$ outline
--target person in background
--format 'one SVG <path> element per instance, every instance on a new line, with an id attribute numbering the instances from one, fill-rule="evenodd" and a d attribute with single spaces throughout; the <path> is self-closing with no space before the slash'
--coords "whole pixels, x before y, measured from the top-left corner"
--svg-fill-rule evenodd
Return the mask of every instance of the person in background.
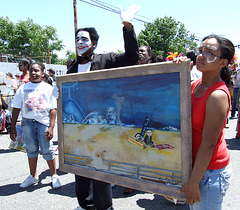
<path id="1" fill-rule="evenodd" d="M 223 37 L 215 35 L 209 35 L 203 39 L 198 51 L 198 55 L 196 61 L 197 69 L 202 72 L 202 78 L 192 83 L 191 92 L 192 116 L 192 146 L 193 168 L 188 181 L 180 190 L 186 194 L 186 202 L 190 204 L 190 208 L 195 210 L 210 209 L 218 210 L 222 209 L 223 198 L 229 186 L 232 172 L 230 161 L 230 153 L 227 147 L 224 137 L 224 129 L 231 106 L 231 100 L 228 88 L 231 82 L 231 74 L 228 68 L 228 65 L 231 61 L 234 55 L 235 49 L 233 43 L 229 40 Z M 182 58 L 178 58 L 174 60 L 178 63 L 184 59 Z"/>
<path id="2" fill-rule="evenodd" d="M 10 134 L 11 124 L 11 111 L 9 109 L 8 105 L 5 101 L 2 96 L 2 94 L 0 94 L 0 133 L 3 133 L 6 129 L 8 134 L 9 132 Z"/>
<path id="3" fill-rule="evenodd" d="M 51 85 L 52 87 L 53 83 L 52 85 L 53 82 L 52 79 L 50 79 L 49 75 L 44 73 L 43 78 L 42 78 L 44 82 L 45 82 Z"/>
<path id="4" fill-rule="evenodd" d="M 29 72 L 29 68 L 32 63 L 32 60 L 27 58 L 24 58 L 20 60 L 19 63 L 18 68 L 19 66 L 19 71 L 22 72 L 22 75 L 20 75 L 18 83 L 18 87 L 30 81 Z"/>
<path id="5" fill-rule="evenodd" d="M 12 99 L 18 87 L 17 85 L 17 81 L 13 78 L 13 76 L 11 72 L 7 72 L 6 75 L 7 84 L 6 82 L 1 83 L 0 86 L 4 85 L 4 87 L 5 85 L 8 91 L 6 95 L 4 96 L 6 97 L 5 100 L 8 105 L 8 108 L 11 108 L 11 105 Z"/>
<path id="6" fill-rule="evenodd" d="M 18 73 L 14 75 L 16 76 L 15 77 L 17 81 L 19 80 L 20 76 Z"/>
<path id="7" fill-rule="evenodd" d="M 152 52 L 150 47 L 148 46 L 140 46 L 139 49 L 139 64 L 146 64 L 155 63 L 156 61 L 156 55 Z"/>
<path id="8" fill-rule="evenodd" d="M 56 82 L 55 70 L 51 68 L 49 70 L 48 68 L 48 73 L 49 77 L 52 81 L 52 84 L 55 84 Z"/>
<path id="9" fill-rule="evenodd" d="M 6 78 L 10 83 L 8 87 L 8 88 L 12 90 L 13 96 L 16 91 L 18 87 L 17 84 L 17 82 L 13 77 L 12 73 L 8 72 L 7 74 L 6 72 Z"/>
<path id="10" fill-rule="evenodd" d="M 57 112 L 53 102 L 54 99 L 53 94 L 53 87 L 46 83 L 42 81 L 45 66 L 41 63 L 35 63 L 30 66 L 30 82 L 23 85 L 18 89 L 15 95 L 13 102 L 13 109 L 12 116 L 11 131 L 10 138 L 14 141 L 16 141 L 17 132 L 16 131 L 16 125 L 18 117 L 20 110 L 22 113 L 22 124 L 21 124 L 25 142 L 29 165 L 30 170 L 30 174 L 24 182 L 20 186 L 20 188 L 27 188 L 32 185 L 38 182 L 37 173 L 37 165 L 38 155 L 40 151 L 44 158 L 47 162 L 50 169 L 51 174 L 52 178 L 52 185 L 53 189 L 57 189 L 61 187 L 61 184 L 56 172 L 56 161 L 53 147 L 53 143 L 51 140 L 53 137 L 53 131 L 55 124 L 56 114 Z"/>
<path id="11" fill-rule="evenodd" d="M 6 85 L 6 82 L 5 84 L 9 91 L 8 92 L 6 96 L 6 99 L 5 100 L 8 105 L 8 109 L 11 113 L 12 109 L 12 100 L 16 91 L 18 88 L 17 82 L 13 77 L 12 73 L 8 72 L 6 74 L 6 80 L 8 81 Z"/>
<path id="12" fill-rule="evenodd" d="M 186 52 L 185 55 L 185 56 L 191 60 L 191 81 L 194 81 L 201 78 L 202 76 L 202 72 L 198 71 L 196 67 L 196 60 L 197 56 L 195 51 L 194 50 L 190 50 Z"/>
<path id="13" fill-rule="evenodd" d="M 131 23 L 135 15 L 139 9 L 134 4 L 125 11 L 120 8 L 120 15 L 123 25 L 124 25 L 123 30 L 125 52 L 118 54 L 114 53 L 100 54 L 95 54 L 94 51 L 96 47 L 98 42 L 99 36 L 97 32 L 94 27 L 88 28 L 82 28 L 77 30 L 75 34 L 76 40 L 77 54 L 78 52 L 77 61 L 68 69 L 67 74 L 82 72 L 87 72 L 97 70 L 113 68 L 127 66 L 136 64 L 139 58 L 139 50 L 137 41 L 133 26 Z M 112 204 L 112 189 L 111 184 L 89 178 L 84 177 L 75 175 L 76 185 L 76 194 L 80 207 L 86 209 L 96 209 L 100 210 L 113 209 Z"/>
<path id="14" fill-rule="evenodd" d="M 157 55 L 156 58 L 156 62 L 165 62 L 166 60 L 165 61 L 166 58 L 162 55 Z"/>
<path id="15" fill-rule="evenodd" d="M 235 113 L 236 115 L 236 110 L 238 106 L 239 91 L 240 87 L 240 71 L 238 70 L 232 70 L 233 74 L 232 76 L 233 88 L 233 100 L 231 112 L 231 116 L 230 119 L 232 119 L 236 118 Z M 229 66 L 231 66 L 230 64 Z"/>
<path id="16" fill-rule="evenodd" d="M 76 61 L 72 59 L 68 59 L 66 65 L 67 67 L 67 71 L 74 63 Z"/>
<path id="17" fill-rule="evenodd" d="M 17 86 L 19 86 L 19 84 L 18 84 L 20 79 L 20 75 L 19 74 L 15 74 L 15 77 L 17 82 Z"/>

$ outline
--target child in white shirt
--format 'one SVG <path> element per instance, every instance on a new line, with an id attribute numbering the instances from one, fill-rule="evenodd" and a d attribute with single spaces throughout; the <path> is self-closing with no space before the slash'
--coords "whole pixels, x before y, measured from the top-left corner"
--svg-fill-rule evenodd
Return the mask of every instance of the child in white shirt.
<path id="1" fill-rule="evenodd" d="M 37 173 L 36 171 L 37 165 L 38 154 L 41 153 L 43 157 L 47 162 L 50 169 L 51 174 L 52 178 L 52 187 L 55 189 L 61 188 L 61 184 L 56 172 L 56 161 L 53 146 L 51 139 L 53 138 L 53 131 L 55 123 L 56 115 L 56 103 L 54 103 L 55 98 L 53 96 L 53 87 L 50 85 L 42 81 L 44 73 L 45 66 L 41 63 L 33 63 L 30 67 L 30 82 L 23 85 L 18 89 L 15 95 L 13 102 L 13 109 L 12 116 L 11 131 L 10 138 L 15 142 L 17 134 L 16 131 L 16 124 L 20 110 L 22 114 L 22 124 L 21 124 L 27 152 L 29 162 L 30 174 L 24 182 L 20 186 L 20 188 L 26 188 L 38 182 Z"/>

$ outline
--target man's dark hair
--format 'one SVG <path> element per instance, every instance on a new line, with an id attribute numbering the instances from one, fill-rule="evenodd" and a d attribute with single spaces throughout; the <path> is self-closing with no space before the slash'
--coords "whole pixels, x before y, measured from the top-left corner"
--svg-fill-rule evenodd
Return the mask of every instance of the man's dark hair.
<path id="1" fill-rule="evenodd" d="M 185 55 L 185 56 L 191 60 L 192 62 L 193 60 L 193 64 L 196 65 L 196 58 L 197 56 L 194 50 L 190 50 L 186 52 Z"/>
<path id="2" fill-rule="evenodd" d="M 47 72 L 52 72 L 50 73 L 55 74 L 55 70 L 51 68 L 47 70 L 49 71 Z"/>
<path id="3" fill-rule="evenodd" d="M 81 28 L 76 31 L 75 36 L 76 37 L 78 32 L 81 31 L 87 31 L 89 33 L 91 41 L 98 41 L 99 37 L 99 36 L 95 28 L 93 27 L 87 27 L 85 28 Z"/>

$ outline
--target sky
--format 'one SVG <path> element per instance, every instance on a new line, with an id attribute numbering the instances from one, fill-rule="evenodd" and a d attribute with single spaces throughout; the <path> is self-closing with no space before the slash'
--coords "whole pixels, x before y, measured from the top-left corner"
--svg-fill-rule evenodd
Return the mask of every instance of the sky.
<path id="1" fill-rule="evenodd" d="M 133 4 L 141 7 L 135 18 L 143 19 L 152 22 L 157 18 L 163 18 L 166 16 L 170 16 L 176 20 L 184 24 L 187 30 L 197 35 L 202 37 L 213 33 L 227 37 L 235 44 L 240 44 L 240 26 L 239 28 L 240 15 L 239 11 L 240 5 L 240 0 L 208 0 L 194 1 L 190 0 L 180 1 L 175 0 L 169 1 L 153 0 L 149 1 L 143 0 L 101 0 L 104 2 L 117 7 L 121 5 L 124 9 Z M 0 0 L 0 17 L 9 17 L 12 22 L 16 23 L 21 20 L 33 19 L 34 23 L 44 26 L 48 25 L 57 29 L 58 38 L 63 41 L 65 48 L 57 54 L 63 59 L 67 50 L 75 51 L 74 30 L 74 19 L 73 0 L 40 0 L 42 1 L 26 0 L 23 1 L 15 0 L 8 1 L 4 0 Z M 122 33 L 122 25 L 119 14 L 113 13 L 93 6 L 77 0 L 78 28 L 87 27 L 95 27 L 100 36 L 98 45 L 95 51 L 97 53 L 123 51 L 124 47 Z M 132 21 L 137 35 L 145 28 L 143 24 L 137 21 Z M 89 0 L 84 1 L 91 2 Z"/>
<path id="2" fill-rule="evenodd" d="M 64 116 L 65 122 L 76 123 L 80 123 L 90 115 L 93 121 L 96 112 L 98 113 L 98 117 L 102 120 L 106 118 L 106 113 L 107 107 L 112 107 L 116 113 L 115 117 L 119 116 L 119 120 L 126 125 L 134 125 L 134 127 L 142 127 L 146 116 L 150 117 L 149 126 L 159 129 L 163 127 L 170 126 L 180 129 L 180 82 L 179 84 L 180 76 L 179 72 L 174 73 L 171 73 L 171 77 L 167 74 L 158 74 L 141 76 L 117 78 L 96 80 L 73 82 L 63 84 L 63 92 L 62 97 Z M 162 100 L 155 100 L 160 98 Z"/>

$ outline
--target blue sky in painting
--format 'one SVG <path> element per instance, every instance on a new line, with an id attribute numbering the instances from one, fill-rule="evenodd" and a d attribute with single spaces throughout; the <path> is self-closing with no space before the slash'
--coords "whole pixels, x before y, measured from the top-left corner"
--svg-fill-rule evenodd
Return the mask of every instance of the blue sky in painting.
<path id="1" fill-rule="evenodd" d="M 84 118 L 91 112 L 97 112 L 104 117 L 106 114 L 107 107 L 114 107 L 115 111 L 118 111 L 119 117 L 122 123 L 128 125 L 134 125 L 141 128 L 146 116 L 150 116 L 150 123 L 149 127 L 157 128 L 158 129 L 167 126 L 171 126 L 180 129 L 180 82 L 179 73 L 165 73 L 167 74 L 148 75 L 142 76 L 108 79 L 92 81 L 83 81 L 71 83 L 62 83 L 63 91 L 62 101 L 63 103 L 63 113 L 67 115 L 72 115 L 77 122 L 81 123 Z"/>

